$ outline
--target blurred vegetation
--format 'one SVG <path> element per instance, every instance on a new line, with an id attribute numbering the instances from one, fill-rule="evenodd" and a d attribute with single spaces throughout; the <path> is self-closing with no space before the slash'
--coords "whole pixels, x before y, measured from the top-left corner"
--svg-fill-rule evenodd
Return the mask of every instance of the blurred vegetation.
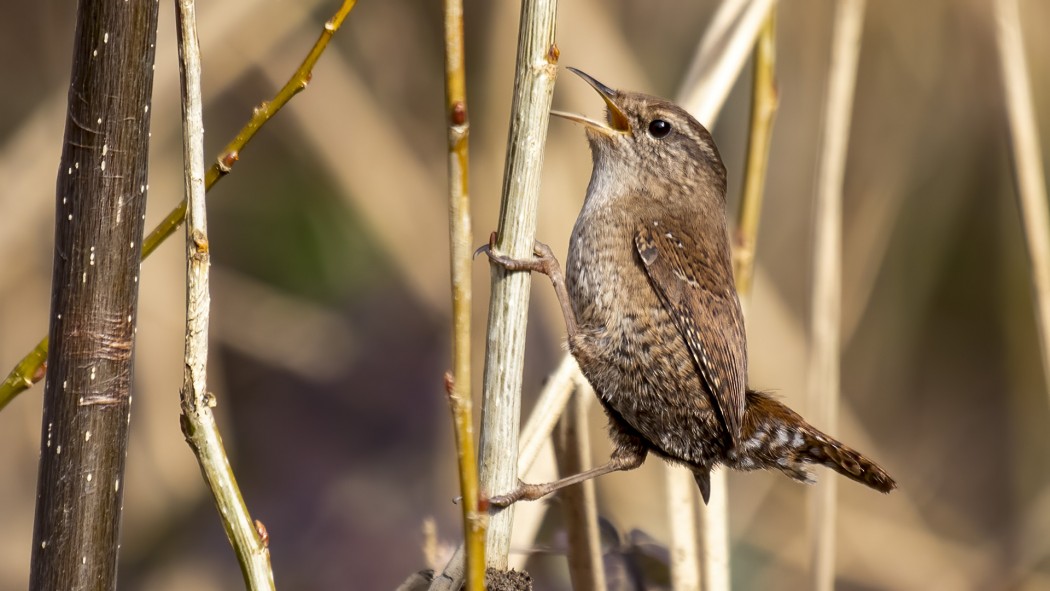
<path id="1" fill-rule="evenodd" d="M 320 61 L 310 86 L 244 151 L 234 173 L 209 195 L 214 276 L 212 389 L 223 394 L 217 410 L 247 502 L 269 530 L 276 582 L 288 589 L 393 588 L 422 564 L 422 518 L 434 515 L 442 542 L 460 537 L 454 450 L 441 378 L 448 362 L 448 259 L 440 8 L 432 2 L 361 2 Z M 901 482 L 901 490 L 886 498 L 844 482 L 840 489 L 838 589 L 1050 589 L 1050 428 L 1010 163 L 989 4 L 984 0 L 884 1 L 868 3 L 845 188 L 843 437 L 869 452 Z M 166 245 L 143 267 L 121 577 L 125 589 L 228 589 L 240 586 L 239 571 L 178 426 L 184 280 L 181 246 Z M 47 330 L 55 167 L 60 149 L 74 11 L 69 4 L 4 3 L 0 22 L 0 74 L 13 85 L 0 101 L 0 367 L 15 363 Z M 813 178 L 820 99 L 827 67 L 831 0 L 796 0 L 779 7 L 779 97 L 749 328 L 752 384 L 775 391 L 803 411 Z M 298 63 L 333 6 L 314 0 L 297 3 L 239 0 L 199 6 L 208 147 L 213 155 Z M 612 85 L 671 97 L 716 3 L 563 2 L 558 34 L 562 64 L 580 67 Z M 475 235 L 482 237 L 495 225 L 512 79 L 518 6 L 470 0 L 466 12 Z M 730 476 L 734 580 L 743 588 L 805 589 L 808 551 L 805 489 L 773 473 Z M 0 416 L 0 588 L 24 588 L 27 580 L 40 426 L 39 388 L 17 398 Z M 171 7 L 162 3 L 147 228 L 182 197 L 178 93 Z M 538 235 L 562 257 L 590 172 L 590 156 L 578 128 L 551 124 Z M 599 510 L 625 546 L 633 529 L 666 543 L 662 474 L 654 461 L 638 472 L 609 476 L 598 483 Z M 526 407 L 561 353 L 561 321 L 547 285 L 536 283 L 527 354 Z M 1040 137 L 1050 138 L 1050 40 L 1038 28 L 1050 20 L 1050 4 L 1021 1 Z M 730 172 L 730 207 L 734 209 L 742 177 L 749 89 L 746 77 L 732 93 L 714 132 Z M 539 589 L 566 589 L 556 509 L 535 545 L 522 546 Z M 556 91 L 555 108 L 595 114 L 601 109 L 586 86 L 563 76 Z M 489 269 L 480 261 L 475 268 L 475 344 L 483 343 Z M 609 447 L 597 413 L 592 419 L 595 457 L 603 459 Z"/>

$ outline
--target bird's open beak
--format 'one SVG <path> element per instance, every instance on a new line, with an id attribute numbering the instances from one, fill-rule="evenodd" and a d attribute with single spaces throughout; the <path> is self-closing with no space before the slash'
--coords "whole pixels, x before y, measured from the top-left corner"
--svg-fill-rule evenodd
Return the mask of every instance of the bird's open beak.
<path id="1" fill-rule="evenodd" d="M 589 75 L 575 68 L 569 67 L 568 69 L 582 78 L 600 94 L 608 108 L 607 118 L 608 124 L 603 123 L 593 119 L 578 114 L 552 110 L 551 114 L 579 123 L 598 132 L 609 136 L 630 133 L 630 128 L 628 119 L 621 108 L 614 101 L 616 91 L 598 81 Z"/>

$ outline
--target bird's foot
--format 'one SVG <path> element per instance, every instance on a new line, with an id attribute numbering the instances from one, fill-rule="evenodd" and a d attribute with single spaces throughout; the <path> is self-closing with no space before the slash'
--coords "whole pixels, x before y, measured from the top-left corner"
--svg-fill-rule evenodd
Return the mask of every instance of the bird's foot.
<path id="1" fill-rule="evenodd" d="M 496 233 L 492 232 L 490 236 L 489 243 L 480 247 L 475 251 L 474 255 L 485 253 L 491 261 L 510 271 L 534 271 L 553 277 L 561 273 L 559 264 L 549 246 L 538 241 L 534 241 L 534 258 L 519 259 L 500 253 L 495 249 Z"/>
<path id="2" fill-rule="evenodd" d="M 509 493 L 489 498 L 489 505 L 498 508 L 504 508 L 518 501 L 532 501 L 537 500 L 565 487 L 581 483 L 611 472 L 634 469 L 642 464 L 647 454 L 647 450 L 643 447 L 619 447 L 607 463 L 580 473 L 565 477 L 558 480 L 541 484 L 530 484 L 518 481 L 518 487 Z"/>
<path id="3" fill-rule="evenodd" d="M 558 262 L 549 246 L 538 241 L 534 241 L 534 257 L 526 259 L 516 259 L 500 253 L 495 249 L 496 233 L 492 231 L 488 244 L 482 246 L 475 251 L 474 256 L 484 252 L 492 262 L 501 266 L 510 271 L 535 271 L 548 276 L 555 290 L 565 321 L 567 333 L 570 339 L 575 335 L 577 327 L 575 316 L 566 287 L 565 278 Z"/>
<path id="4" fill-rule="evenodd" d="M 489 499 L 490 506 L 500 509 L 508 507 L 513 504 L 520 501 L 532 501 L 537 500 L 549 494 L 555 490 L 551 488 L 550 483 L 542 484 L 531 484 L 523 482 L 519 480 L 517 488 L 508 493 L 491 497 Z"/>

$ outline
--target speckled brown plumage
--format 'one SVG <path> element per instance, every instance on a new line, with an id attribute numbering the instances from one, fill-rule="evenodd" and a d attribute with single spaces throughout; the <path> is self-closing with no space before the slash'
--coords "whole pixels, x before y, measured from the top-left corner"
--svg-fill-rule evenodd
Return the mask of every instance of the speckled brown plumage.
<path id="1" fill-rule="evenodd" d="M 809 464 L 821 464 L 884 493 L 897 485 L 880 467 L 812 426 L 773 397 L 747 389 L 747 347 L 742 313 L 734 284 L 726 212 L 726 172 L 709 132 L 679 106 L 653 96 L 613 90 L 578 71 L 605 98 L 608 125 L 576 115 L 555 113 L 584 124 L 595 164 L 584 204 L 573 230 L 566 263 L 565 286 L 572 313 L 566 313 L 570 349 L 610 417 L 610 434 L 616 446 L 611 464 L 588 472 L 584 477 L 640 466 L 648 451 L 691 468 L 706 502 L 709 496 L 709 470 L 719 464 L 742 470 L 776 469 L 799 481 L 812 482 Z M 547 485 L 528 485 L 499 501 L 533 498 L 584 478 L 575 477 Z"/>

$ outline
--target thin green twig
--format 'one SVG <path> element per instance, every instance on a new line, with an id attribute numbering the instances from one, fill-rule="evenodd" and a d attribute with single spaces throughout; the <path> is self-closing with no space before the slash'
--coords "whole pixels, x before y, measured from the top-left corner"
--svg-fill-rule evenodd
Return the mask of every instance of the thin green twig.
<path id="1" fill-rule="evenodd" d="M 222 178 L 231 171 L 241 152 L 264 125 L 297 94 L 306 88 L 312 76 L 312 70 L 318 59 L 328 46 L 330 40 L 355 5 L 357 0 L 345 0 L 340 8 L 325 24 L 323 31 L 300 66 L 273 98 L 257 106 L 250 120 L 224 149 L 205 174 L 205 189 L 209 190 Z M 48 340 L 45 336 L 13 369 L 0 386 L 0 411 L 18 395 L 43 378 L 47 358 Z M 187 205 L 185 198 L 144 238 L 141 259 L 145 259 L 185 221 Z"/>
<path id="2" fill-rule="evenodd" d="M 736 288 L 741 298 L 745 300 L 750 296 L 753 280 L 756 242 L 767 174 L 771 135 L 778 104 L 778 93 L 775 75 L 776 13 L 775 7 L 770 12 L 761 30 L 754 50 L 753 83 L 750 126 L 743 192 L 739 213 L 735 247 L 733 252 Z"/>
<path id="3" fill-rule="evenodd" d="M 453 372 L 446 377 L 446 388 L 454 418 L 461 490 L 467 568 L 465 588 L 469 591 L 483 591 L 485 583 L 485 553 L 487 513 L 479 507 L 478 467 L 474 443 L 471 380 L 471 272 L 473 242 L 471 230 L 468 157 L 469 121 L 467 114 L 462 0 L 444 0 L 446 111 L 448 128 L 449 218 L 453 331 Z"/>

